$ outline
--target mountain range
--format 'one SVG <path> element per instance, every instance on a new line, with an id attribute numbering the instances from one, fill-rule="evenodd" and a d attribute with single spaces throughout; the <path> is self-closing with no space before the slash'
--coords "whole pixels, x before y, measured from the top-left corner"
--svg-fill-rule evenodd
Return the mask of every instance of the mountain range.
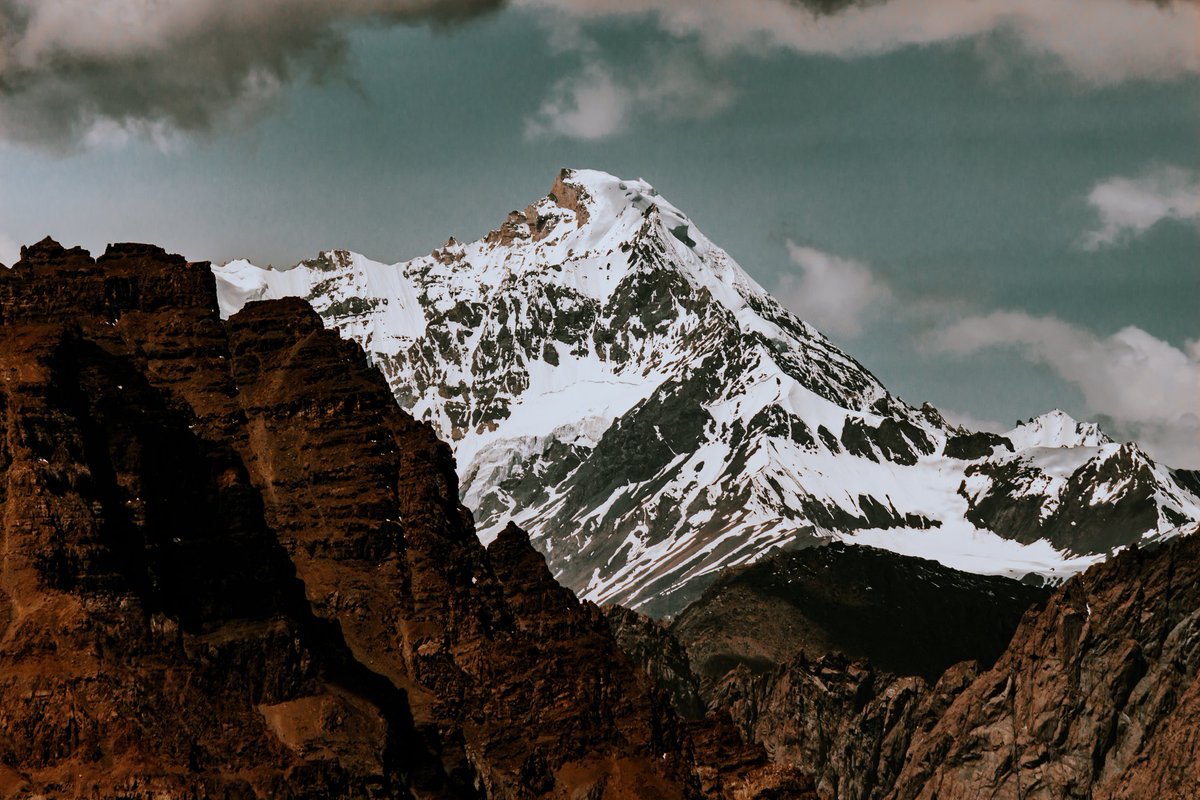
<path id="1" fill-rule="evenodd" d="M 340 338 L 303 299 L 257 301 L 222 321 L 213 271 L 149 244 L 115 244 L 98 258 L 46 239 L 0 277 L 0 798 L 323 798 L 675 800 L 933 800 L 937 798 L 1195 798 L 1200 790 L 1200 535 L 1138 541 L 1054 589 L 965 572 L 885 550 L 843 543 L 761 555 L 752 563 L 727 569 L 669 624 L 618 606 L 599 608 L 559 584 L 523 529 L 509 523 L 484 547 L 461 497 L 452 452 L 433 429 L 395 404 L 393 388 L 356 343 Z"/>
<path id="2" fill-rule="evenodd" d="M 453 448 L 464 497 L 485 543 L 514 520 L 546 556 L 554 576 L 584 599 L 619 604 L 657 616 L 676 614 L 724 569 L 753 562 L 769 553 L 831 541 L 858 542 L 968 570 L 1054 584 L 1128 545 L 1165 539 L 1200 518 L 1200 475 L 1156 463 L 1135 443 L 1122 443 L 1056 409 L 1000 435 L 953 426 L 929 403 L 916 408 L 890 392 L 861 364 L 784 307 L 648 183 L 587 170 L 562 170 L 549 193 L 476 242 L 448 241 L 429 255 L 389 266 L 339 249 L 286 269 L 260 268 L 241 260 L 214 267 L 221 311 L 227 317 L 251 301 L 292 296 L 306 299 L 330 327 L 361 345 L 406 410 L 429 423 Z"/>

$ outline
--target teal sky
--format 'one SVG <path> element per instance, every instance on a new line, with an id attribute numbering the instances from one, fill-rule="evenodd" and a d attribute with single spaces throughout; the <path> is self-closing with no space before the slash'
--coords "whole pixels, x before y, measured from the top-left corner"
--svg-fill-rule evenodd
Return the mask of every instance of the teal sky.
<path id="1" fill-rule="evenodd" d="M 289 264 L 323 249 L 343 246 L 388 263 L 426 253 L 449 237 L 476 238 L 548 190 L 560 166 L 588 167 L 650 181 L 756 278 L 829 335 L 911 403 L 929 400 L 960 417 L 1007 424 L 1058 406 L 1081 418 L 1098 418 L 1117 436 L 1139 438 L 1156 454 L 1179 465 L 1200 466 L 1200 311 L 1199 58 L 1153 41 L 1119 41 L 1110 60 L 1063 26 L 1062 42 L 1004 23 L 907 46 L 888 39 L 809 42 L 805 32 L 732 34 L 657 14 L 600 13 L 546 0 L 452 25 L 386 25 L 350 16 L 328 22 L 345 55 L 333 71 L 292 69 L 259 108 L 219 106 L 198 124 L 156 107 L 85 118 L 84 128 L 70 130 L 18 89 L 0 101 L 0 261 L 13 261 L 15 246 L 47 236 L 99 251 L 110 240 L 154 241 L 194 259 Z M 1175 26 L 1195 19 L 1195 6 L 1056 0 L 1045 5 L 1114 16 L 1087 24 L 1121 39 L 1125 14 L 1176 15 Z M 112 88 L 120 76 L 80 91 L 85 101 Z M 906 0 L 892 0 L 893 16 L 902 19 Z M 1151 25 L 1127 35 L 1154 37 Z"/>

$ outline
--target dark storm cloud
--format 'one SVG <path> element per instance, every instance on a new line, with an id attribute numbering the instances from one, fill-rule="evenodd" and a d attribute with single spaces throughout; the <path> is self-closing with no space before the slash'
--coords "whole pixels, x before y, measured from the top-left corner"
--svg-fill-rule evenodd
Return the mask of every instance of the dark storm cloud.
<path id="1" fill-rule="evenodd" d="M 203 132 L 228 124 L 244 124 L 273 106 L 287 86 L 299 80 L 325 80 L 342 74 L 348 50 L 347 29 L 356 24 L 452 24 L 498 7 L 503 0 L 255 0 L 0 0 L 0 138 L 54 150 L 68 149 L 91 139 L 137 135 L 167 138 L 179 132 Z"/>

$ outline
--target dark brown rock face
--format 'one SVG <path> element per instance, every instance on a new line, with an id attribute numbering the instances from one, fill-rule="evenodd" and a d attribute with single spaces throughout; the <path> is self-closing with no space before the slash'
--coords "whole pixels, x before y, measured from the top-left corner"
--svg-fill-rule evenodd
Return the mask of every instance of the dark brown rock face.
<path id="1" fill-rule="evenodd" d="M 934 688 L 918 676 L 898 676 L 880 671 L 866 661 L 853 661 L 837 653 L 811 662 L 803 655 L 769 673 L 757 675 L 743 665 L 727 673 L 709 692 L 712 706 L 728 711 L 748 739 L 762 743 L 776 764 L 799 765 L 812 774 L 820 797 L 860 800 L 885 796 L 904 766 L 906 754 L 915 736 L 935 723 L 957 692 L 978 673 L 973 662 L 963 662 L 948 671 Z"/>
<path id="2" fill-rule="evenodd" d="M 646 616 L 620 606 L 611 606 L 606 609 L 608 623 L 621 649 L 643 668 L 652 680 L 667 691 L 677 712 L 682 718 L 692 720 L 705 718 L 705 705 L 700 696 L 699 682 L 692 669 L 686 649 L 664 624 Z"/>
<path id="3" fill-rule="evenodd" d="M 700 693 L 700 682 L 691 669 L 686 650 L 665 624 L 619 606 L 606 609 L 607 623 L 621 648 L 663 692 L 683 720 L 695 754 L 702 793 L 707 797 L 750 798 L 793 798 L 797 800 L 817 797 L 807 761 L 770 759 L 762 746 L 754 742 L 752 730 L 743 735 L 728 713 L 726 704 L 718 703 L 719 709 L 708 712 Z"/>
<path id="4" fill-rule="evenodd" d="M 1200 535 L 1191 534 L 1151 552 L 1129 551 L 1065 584 L 1040 612 L 1028 614 L 1000 661 L 963 690 L 934 727 L 915 741 L 892 796 L 899 798 L 1195 798 L 1200 793 Z"/>
<path id="5" fill-rule="evenodd" d="M 1027 607 L 1047 597 L 1049 592 L 1006 579 L 962 573 L 934 562 L 871 548 L 836 544 L 775 554 L 747 567 L 727 571 L 672 623 L 671 630 L 685 646 L 704 687 L 739 665 L 761 674 L 785 664 L 803 652 L 811 661 L 833 652 L 869 661 L 878 669 L 901 675 L 918 675 L 933 683 L 950 665 L 969 658 L 990 665 L 1003 652 Z"/>
<path id="6" fill-rule="evenodd" d="M 222 348 L 206 266 L 190 266 L 150 248 L 112 248 L 100 262 L 48 242 L 25 250 L 25 260 L 0 275 L 0 364 L 2 551 L 0 562 L 0 794 L 103 797 L 149 796 L 308 797 L 406 796 L 406 774 L 420 772 L 420 751 L 402 692 L 355 659 L 336 627 L 312 615 L 291 563 L 264 519 L 263 506 L 238 453 L 229 444 L 204 437 L 198 417 L 160 385 L 142 341 L 196 352 L 183 372 L 202 370 L 207 349 Z"/>
<path id="7" fill-rule="evenodd" d="M 485 552 L 459 499 L 450 451 L 432 432 L 395 406 L 391 393 L 357 347 L 324 330 L 319 317 L 298 300 L 255 304 L 222 325 L 209 269 L 145 245 L 117 245 L 98 260 L 48 241 L 23 250 L 23 260 L 0 276 L 0 717 L 0 796 L 109 797 L 503 797 L 696 797 L 701 783 L 690 740 L 664 696 L 619 650 L 601 613 L 556 584 L 522 532 L 510 528 Z"/>
<path id="8" fill-rule="evenodd" d="M 906 800 L 944 798 L 1200 798 L 1200 535 L 1192 534 L 1149 551 L 1129 551 L 1064 584 L 1043 603 L 1032 604 L 999 657 L 955 664 L 933 679 L 878 667 L 891 654 L 890 638 L 870 629 L 853 631 L 854 658 L 839 654 L 812 656 L 812 641 L 827 642 L 828 632 L 797 633 L 807 622 L 770 604 L 765 613 L 761 597 L 717 585 L 674 625 L 703 671 L 701 688 L 710 710 L 728 713 L 747 739 L 761 743 L 777 764 L 798 766 L 814 775 L 818 795 L 827 798 Z M 708 638 L 686 621 L 707 606 L 741 637 Z M 829 616 L 811 601 L 830 598 L 815 577 L 796 574 L 814 620 Z M 778 657 L 783 640 L 808 643 L 787 661 Z M 854 584 L 832 569 L 825 582 L 846 593 Z M 946 628 L 947 647 L 970 645 L 971 636 L 953 643 L 953 629 Z M 914 613 L 911 594 L 898 610 Z M 780 591 L 766 591 L 764 597 L 778 599 Z M 740 602 L 718 599 L 723 591 Z M 736 584 L 737 574 L 722 580 Z"/>

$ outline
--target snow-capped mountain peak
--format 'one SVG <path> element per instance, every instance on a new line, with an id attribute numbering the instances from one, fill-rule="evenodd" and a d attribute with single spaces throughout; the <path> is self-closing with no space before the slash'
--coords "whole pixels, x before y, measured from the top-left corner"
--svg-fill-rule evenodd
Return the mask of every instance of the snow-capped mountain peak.
<path id="1" fill-rule="evenodd" d="M 625 180 L 601 171 L 562 169 L 547 196 L 523 210 L 511 212 L 505 222 L 479 242 L 434 252 L 435 257 L 465 261 L 494 281 L 521 280 L 535 273 L 540 280 L 558 283 L 602 303 L 608 303 L 631 271 L 647 268 L 647 260 L 628 256 L 638 246 L 655 249 L 667 257 L 653 266 L 660 267 L 665 263 L 697 289 L 703 288 L 731 311 L 743 314 L 747 324 L 762 323 L 754 314 L 745 314 L 747 296 L 769 298 L 768 293 L 697 228 L 687 216 L 643 179 Z M 514 249 L 525 252 L 524 259 L 480 257 L 499 251 L 506 257 Z"/>
<path id="2" fill-rule="evenodd" d="M 426 256 L 387 266 L 345 251 L 331 251 L 286 270 L 263 270 L 241 261 L 215 268 L 223 314 L 233 313 L 247 300 L 292 295 L 304 296 L 329 324 L 360 343 L 388 379 L 400 404 L 433 425 L 455 450 L 464 497 L 486 542 L 511 519 L 528 530 L 558 579 L 589 600 L 624 603 L 656 614 L 676 609 L 725 567 L 749 562 L 772 550 L 843 537 L 981 572 L 1061 574 L 1083 568 L 1117 545 L 1200 517 L 1200 501 L 1165 470 L 1107 454 L 1104 435 L 1056 411 L 1017 428 L 1006 438 L 952 428 L 933 407 L 915 408 L 889 393 L 869 371 L 783 307 L 649 183 L 589 170 L 562 170 L 549 192 L 476 242 L 449 241 Z M 1101 481 L 1106 485 L 1092 506 L 1100 516 L 1127 498 L 1141 498 L 1138 514 L 1109 514 L 1104 536 L 1074 536 L 1086 516 L 1059 511 Z"/>
<path id="3" fill-rule="evenodd" d="M 1020 424 L 1004 435 L 1017 449 L 1040 448 L 1096 447 L 1114 442 L 1094 423 L 1081 423 L 1060 409 L 1055 409 Z"/>

